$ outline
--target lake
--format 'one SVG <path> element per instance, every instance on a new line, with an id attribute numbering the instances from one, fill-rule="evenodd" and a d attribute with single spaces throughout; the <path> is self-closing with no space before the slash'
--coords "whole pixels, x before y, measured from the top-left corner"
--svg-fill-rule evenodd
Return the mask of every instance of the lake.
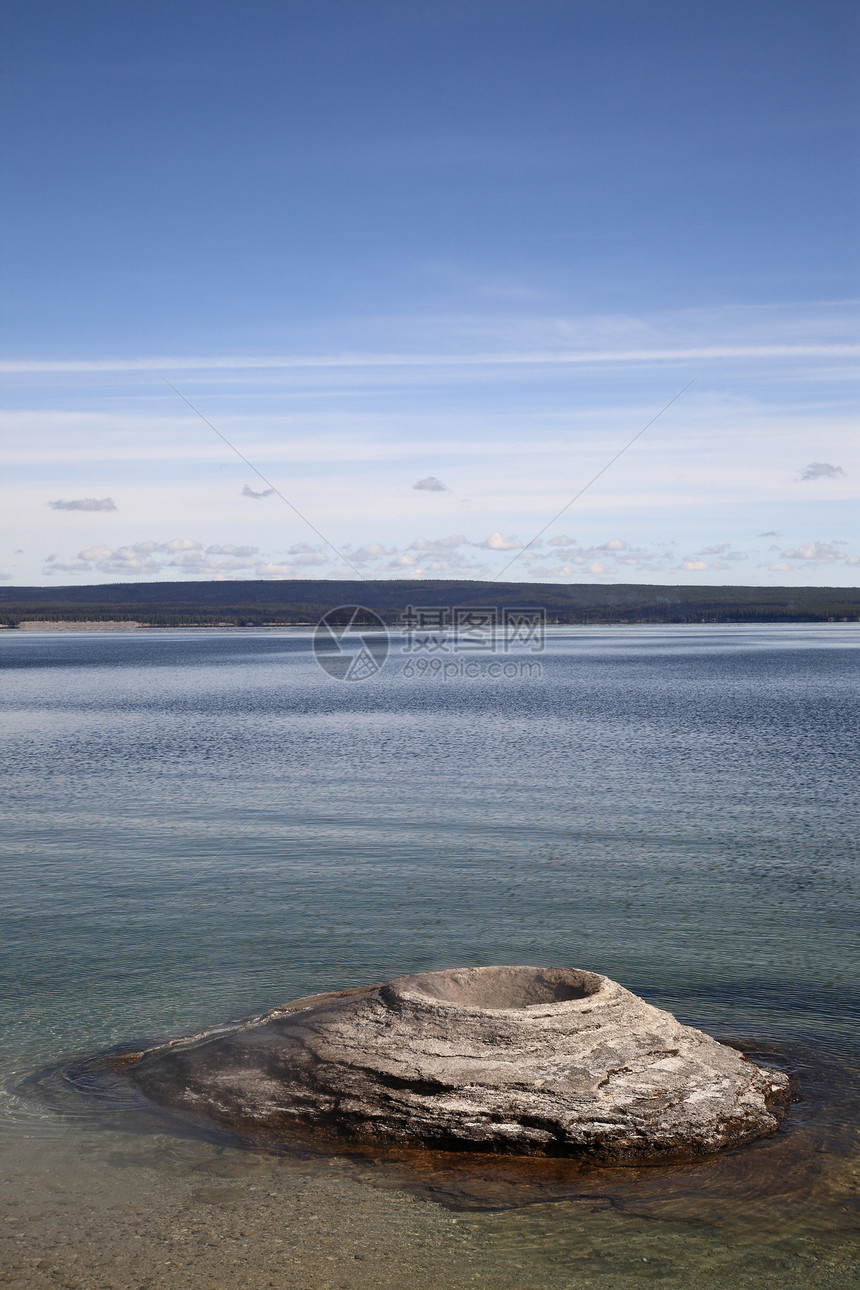
<path id="1" fill-rule="evenodd" d="M 858 815 L 860 625 L 551 628 L 535 666 L 491 676 L 484 656 L 470 675 L 414 670 L 398 638 L 381 672 L 350 684 L 321 670 L 306 631 L 0 632 L 4 823 L 3 996 L 0 1020 L 5 1280 L 25 1286 L 373 1287 L 488 1286 L 514 1290 L 590 1286 L 843 1286 L 857 1278 L 856 1222 Z M 142 1038 L 194 1032 L 311 993 L 382 981 L 411 971 L 492 963 L 566 965 L 600 971 L 687 1021 L 793 1074 L 796 1100 L 784 1130 L 768 1141 L 689 1167 L 588 1172 L 439 1157 L 376 1160 L 364 1155 L 261 1151 L 217 1134 L 193 1133 L 74 1082 L 75 1059 Z"/>

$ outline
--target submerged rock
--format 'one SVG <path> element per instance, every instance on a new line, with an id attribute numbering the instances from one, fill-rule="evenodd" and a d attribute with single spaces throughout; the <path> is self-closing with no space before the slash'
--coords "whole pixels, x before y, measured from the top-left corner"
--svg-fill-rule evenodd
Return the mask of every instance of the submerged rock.
<path id="1" fill-rule="evenodd" d="M 182 1110 L 202 1113 L 232 1130 L 288 1134 L 299 1126 L 317 1126 L 366 1141 L 534 1155 L 578 1156 L 599 1161 L 689 1158 L 774 1133 L 787 1104 L 789 1083 L 784 1074 L 756 1066 L 743 1055 L 645 1002 L 605 976 L 566 968 L 484 967 L 409 975 L 381 985 L 300 999 L 233 1028 L 172 1042 L 122 1060 L 129 1076 L 154 1100 Z"/>

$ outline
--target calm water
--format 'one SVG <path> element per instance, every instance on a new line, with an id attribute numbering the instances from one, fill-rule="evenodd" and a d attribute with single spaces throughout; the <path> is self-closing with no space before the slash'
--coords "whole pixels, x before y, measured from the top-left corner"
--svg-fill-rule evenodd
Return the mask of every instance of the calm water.
<path id="1" fill-rule="evenodd" d="M 857 794 L 860 627 L 555 629 L 536 678 L 404 678 L 399 654 L 370 682 L 339 684 L 317 668 L 307 635 L 265 633 L 0 634 L 2 745 L 7 807 L 4 829 L 4 972 L 0 1056 L 13 1281 L 23 1285 L 181 1285 L 192 1272 L 197 1285 L 490 1285 L 502 1287 L 728 1284 L 844 1285 L 851 1275 L 852 1201 L 857 1191 L 850 1143 L 857 1106 Z M 426 1162 L 422 1171 L 345 1159 L 310 1161 L 261 1157 L 229 1143 L 180 1138 L 162 1124 L 126 1126 L 79 1094 L 52 1105 L 21 1083 L 35 1071 L 133 1039 L 209 1026 L 306 994 L 435 967 L 506 962 L 581 966 L 605 973 L 682 1017 L 792 1069 L 802 1100 L 780 1137 L 710 1166 L 609 1180 L 457 1178 L 456 1162 Z"/>

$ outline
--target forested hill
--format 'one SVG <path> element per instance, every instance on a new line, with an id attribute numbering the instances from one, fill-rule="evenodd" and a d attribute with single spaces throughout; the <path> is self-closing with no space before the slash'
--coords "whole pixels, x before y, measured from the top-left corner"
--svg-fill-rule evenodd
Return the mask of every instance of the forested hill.
<path id="1" fill-rule="evenodd" d="M 587 624 L 634 623 L 860 621 L 860 588 L 636 585 L 541 584 L 438 580 L 365 582 L 324 580 L 240 581 L 127 583 L 93 586 L 0 588 L 0 623 L 11 628 L 27 622 L 66 622 L 133 621 L 146 626 L 253 626 L 315 623 L 324 613 L 338 606 L 361 605 L 375 612 L 393 626 L 409 607 L 436 608 L 458 606 L 544 608 L 549 623 Z"/>

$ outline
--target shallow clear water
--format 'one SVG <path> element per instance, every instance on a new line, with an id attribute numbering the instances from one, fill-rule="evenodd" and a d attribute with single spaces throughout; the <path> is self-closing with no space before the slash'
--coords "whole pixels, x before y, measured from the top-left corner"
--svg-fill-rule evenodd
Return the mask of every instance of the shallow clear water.
<path id="1" fill-rule="evenodd" d="M 494 1285 L 511 1287 L 669 1283 L 846 1284 L 856 1183 L 851 1137 L 857 1104 L 857 791 L 860 628 L 839 624 L 815 627 L 555 629 L 537 678 L 404 678 L 396 652 L 377 678 L 352 685 L 329 679 L 314 662 L 308 635 L 246 632 L 2 633 L 2 747 L 6 792 L 0 1077 L 14 1276 L 22 1284 L 165 1284 L 236 1285 Z M 793 1070 L 801 1097 L 788 1128 L 770 1142 L 696 1168 L 603 1178 L 515 1177 L 442 1159 L 405 1162 L 267 1157 L 226 1142 L 185 1139 L 160 1122 L 128 1124 L 79 1094 L 53 1102 L 22 1082 L 34 1072 L 119 1043 L 213 1025 L 302 995 L 435 967 L 505 962 L 583 966 L 606 974 L 687 1020 Z"/>

